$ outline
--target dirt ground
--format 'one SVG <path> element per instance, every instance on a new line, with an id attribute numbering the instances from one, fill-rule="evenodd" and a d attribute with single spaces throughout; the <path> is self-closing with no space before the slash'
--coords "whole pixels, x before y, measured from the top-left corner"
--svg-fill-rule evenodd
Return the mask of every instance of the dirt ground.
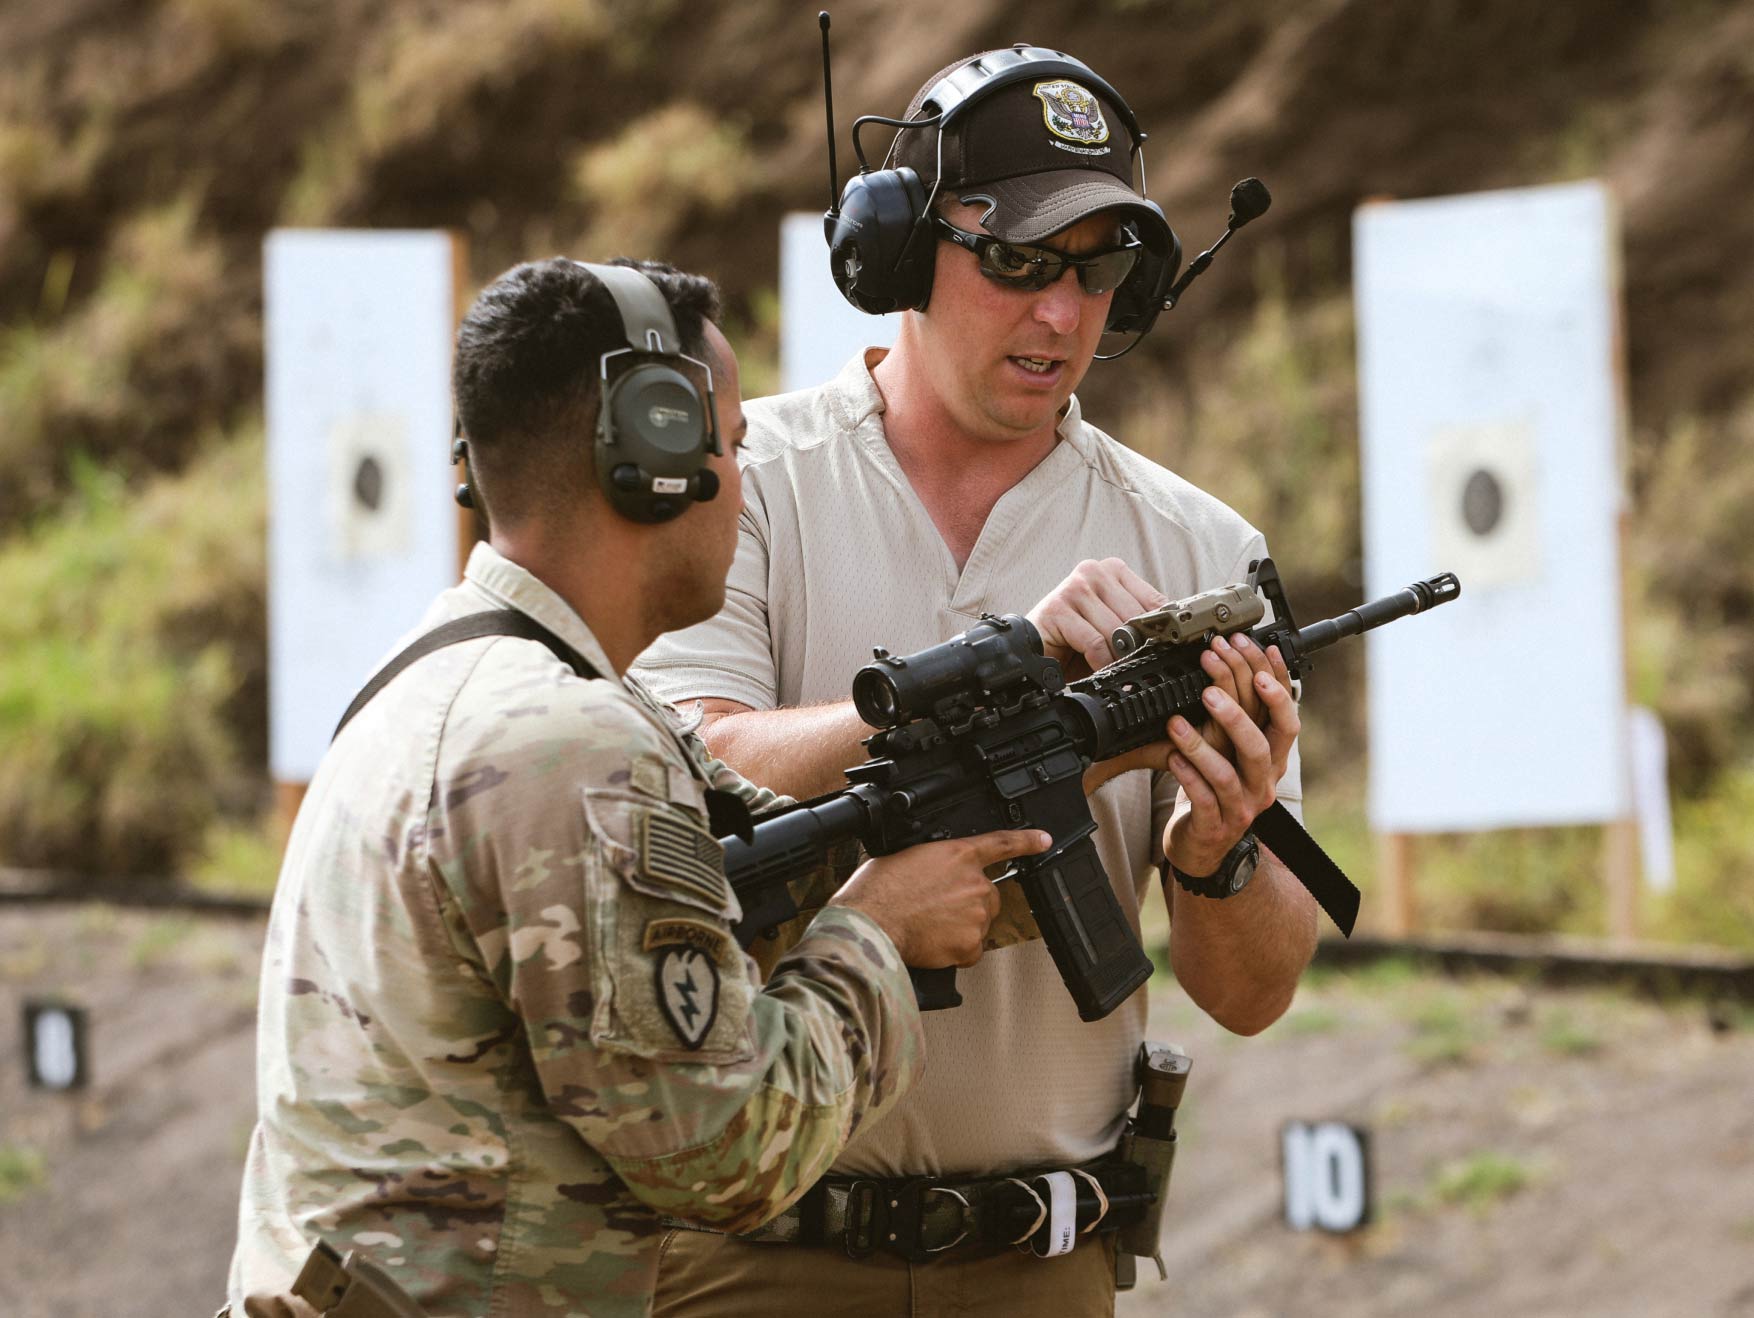
<path id="1" fill-rule="evenodd" d="M 1537 989 L 1503 979 L 1444 981 L 1389 963 L 1346 975 L 1314 972 L 1288 1017 L 1255 1040 L 1226 1036 L 1164 984 L 1153 986 L 1153 1036 L 1182 1043 L 1194 1058 L 1164 1252 L 1171 1280 L 1161 1283 L 1147 1262 L 1139 1289 L 1120 1300 L 1120 1315 L 1320 1315 L 1754 1315 L 1754 1011 L 1707 1012 L 1697 1001 L 1659 1005 L 1609 993 Z M 0 908 L 0 1314 L 10 1318 L 174 1318 L 209 1314 L 218 1303 L 233 1234 L 239 1167 L 251 1120 L 252 1010 L 261 922 L 87 908 Z M 1286 1120 L 1342 1119 L 1370 1129 L 1375 1222 L 1347 1239 L 1294 1233 L 1283 1222 L 1278 1131 Z M 86 1006 L 91 1015 L 91 1088 L 74 1099 L 26 1088 L 21 1033 L 21 1002 L 55 992 Z"/>

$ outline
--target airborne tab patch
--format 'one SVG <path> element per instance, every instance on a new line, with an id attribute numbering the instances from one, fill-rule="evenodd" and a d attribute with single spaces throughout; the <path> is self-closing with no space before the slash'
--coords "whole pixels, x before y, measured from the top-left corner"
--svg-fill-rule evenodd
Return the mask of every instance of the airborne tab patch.
<path id="1" fill-rule="evenodd" d="M 649 951 L 668 945 L 682 945 L 699 951 L 716 961 L 721 959 L 729 938 L 725 930 L 703 921 L 681 918 L 664 918 L 650 921 L 646 926 L 643 942 L 644 950 Z"/>
<path id="2" fill-rule="evenodd" d="M 728 903 L 730 888 L 723 871 L 722 847 L 711 834 L 669 810 L 650 810 L 643 812 L 640 828 L 640 869 L 649 878 L 661 882 L 698 901 L 704 901 L 716 909 L 723 909 Z"/>

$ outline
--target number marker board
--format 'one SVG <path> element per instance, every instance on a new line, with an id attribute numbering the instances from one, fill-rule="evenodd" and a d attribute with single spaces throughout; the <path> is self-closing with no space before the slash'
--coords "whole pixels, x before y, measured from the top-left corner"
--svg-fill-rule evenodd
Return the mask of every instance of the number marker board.
<path id="1" fill-rule="evenodd" d="M 87 1014 L 84 1008 L 53 1001 L 27 1000 L 23 1006 L 24 1038 L 27 1076 L 32 1087 L 54 1091 L 67 1091 L 84 1088 L 88 1081 Z"/>
<path id="2" fill-rule="evenodd" d="M 1314 1123 L 1288 1122 L 1281 1130 L 1286 1222 L 1297 1231 L 1316 1229 L 1331 1233 L 1346 1233 L 1366 1225 L 1371 1218 L 1372 1202 L 1368 1131 L 1334 1120 Z"/>

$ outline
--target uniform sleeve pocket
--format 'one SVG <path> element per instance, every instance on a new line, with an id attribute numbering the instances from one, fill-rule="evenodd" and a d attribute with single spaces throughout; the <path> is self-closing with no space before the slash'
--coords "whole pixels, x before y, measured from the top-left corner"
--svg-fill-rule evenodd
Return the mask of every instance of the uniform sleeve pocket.
<path id="1" fill-rule="evenodd" d="M 723 869 L 722 850 L 695 813 L 678 804 L 627 792 L 593 789 L 584 791 L 584 806 L 597 864 L 592 864 L 588 908 L 594 972 L 590 1039 L 594 1045 L 660 1061 L 689 1061 L 718 1064 L 746 1059 L 754 1053 L 747 1022 L 756 986 L 728 925 L 741 914 Z"/>

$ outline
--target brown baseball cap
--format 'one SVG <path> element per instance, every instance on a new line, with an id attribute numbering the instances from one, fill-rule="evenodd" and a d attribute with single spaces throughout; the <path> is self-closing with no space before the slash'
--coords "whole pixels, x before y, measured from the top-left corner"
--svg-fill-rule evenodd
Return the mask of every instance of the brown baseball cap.
<path id="1" fill-rule="evenodd" d="M 1147 241 L 1169 232 L 1161 210 L 1133 188 L 1135 142 L 1128 125 L 1131 118 L 1100 79 L 1078 77 L 1079 64 L 1053 51 L 1022 46 L 967 56 L 935 74 L 914 96 L 904 117 L 912 119 L 950 106 L 942 136 L 942 175 L 937 125 L 900 131 L 890 163 L 913 169 L 928 189 L 939 179 L 941 193 L 991 205 L 983 223 L 992 234 L 1011 242 L 1037 242 L 1099 211 L 1123 207 L 1142 228 Z M 964 102 L 967 91 L 1002 73 L 1015 79 Z M 1056 71 L 1045 61 L 1054 55 L 1072 71 Z M 934 99 L 930 94 L 949 77 L 953 81 Z M 1044 64 L 1038 77 L 1028 70 L 1035 61 Z"/>

